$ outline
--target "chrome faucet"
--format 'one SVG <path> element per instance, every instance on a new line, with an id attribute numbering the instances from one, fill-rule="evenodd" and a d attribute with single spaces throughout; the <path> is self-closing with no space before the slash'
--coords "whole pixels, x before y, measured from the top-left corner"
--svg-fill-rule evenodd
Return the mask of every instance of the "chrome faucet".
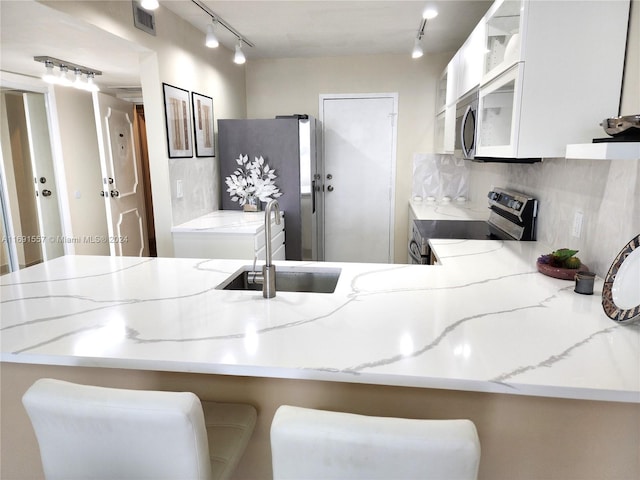
<path id="1" fill-rule="evenodd" d="M 276 270 L 275 265 L 272 265 L 272 253 L 271 230 L 271 212 L 275 210 L 275 223 L 280 225 L 281 221 L 280 208 L 277 200 L 270 200 L 265 209 L 265 243 L 266 259 L 265 264 L 262 269 L 263 293 L 263 298 L 271 298 L 276 296 Z"/>

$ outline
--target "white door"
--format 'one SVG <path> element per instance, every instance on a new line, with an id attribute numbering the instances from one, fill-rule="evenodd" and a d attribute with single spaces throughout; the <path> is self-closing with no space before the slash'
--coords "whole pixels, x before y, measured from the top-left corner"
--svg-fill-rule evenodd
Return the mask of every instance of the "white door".
<path id="1" fill-rule="evenodd" d="M 24 93 L 23 96 L 31 162 L 35 185 L 37 211 L 43 260 L 50 260 L 64 255 L 64 244 L 62 240 L 62 232 L 59 207 L 59 196 L 55 176 L 44 95 L 39 93 Z"/>
<path id="2" fill-rule="evenodd" d="M 320 116 L 322 121 L 325 186 L 325 260 L 330 261 L 383 263 L 392 263 L 396 134 L 397 94 L 381 94 L 377 95 L 322 95 L 320 99 Z"/>
<path id="3" fill-rule="evenodd" d="M 100 93 L 96 93 L 93 98 L 96 114 L 103 179 L 102 191 L 105 197 L 109 238 L 110 254 L 121 256 L 149 256 L 144 199 L 143 178 L 140 159 L 135 148 L 134 113 L 134 104 Z"/>

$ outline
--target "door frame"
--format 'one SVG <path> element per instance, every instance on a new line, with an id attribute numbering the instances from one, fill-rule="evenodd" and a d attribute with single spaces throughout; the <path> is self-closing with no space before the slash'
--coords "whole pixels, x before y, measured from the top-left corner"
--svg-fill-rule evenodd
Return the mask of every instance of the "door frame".
<path id="1" fill-rule="evenodd" d="M 398 103 L 399 96 L 398 92 L 391 92 L 389 93 L 366 93 L 334 94 L 321 94 L 319 95 L 320 145 L 319 150 L 321 154 L 323 169 L 325 165 L 324 122 L 324 101 L 329 100 L 352 99 L 356 100 L 360 99 L 389 98 L 393 99 L 393 116 L 391 166 L 391 188 L 389 201 L 391 202 L 389 217 L 389 263 L 394 263 L 395 251 L 395 211 L 397 159 L 397 151 Z M 324 188 L 325 175 L 323 170 L 322 174 L 323 182 L 323 192 Z"/>
<path id="2" fill-rule="evenodd" d="M 60 140 L 60 133 L 57 118 L 54 87 L 40 79 L 9 72 L 0 72 L 0 87 L 9 88 L 27 92 L 40 93 L 44 95 L 46 113 L 50 139 L 50 144 L 53 166 L 55 173 L 55 188 L 58 193 L 57 202 L 60 218 L 62 235 L 66 240 L 73 237 L 71 222 L 69 201 L 67 195 L 61 192 L 67 192 L 66 175 Z M 2 170 L 3 189 L 2 194 L 5 209 L 4 213 L 8 228 L 5 233 L 10 238 L 15 238 L 9 200 L 4 170 Z M 63 241 L 63 250 L 65 255 L 75 254 L 75 247 L 73 242 Z M 9 248 L 9 261 L 14 263 L 13 267 L 17 270 L 18 263 L 17 254 Z M 0 168 L 5 169 L 1 164 Z"/>

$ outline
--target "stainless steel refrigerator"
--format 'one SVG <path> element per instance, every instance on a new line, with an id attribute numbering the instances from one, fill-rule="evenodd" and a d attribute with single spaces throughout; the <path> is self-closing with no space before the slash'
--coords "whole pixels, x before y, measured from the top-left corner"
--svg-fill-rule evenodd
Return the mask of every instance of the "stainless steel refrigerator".
<path id="1" fill-rule="evenodd" d="M 237 167 L 236 159 L 241 155 L 248 155 L 250 160 L 261 155 L 270 166 L 275 169 L 276 183 L 283 195 L 277 199 L 281 208 L 285 213 L 285 248 L 287 260 L 324 260 L 324 230 L 323 169 L 322 160 L 319 150 L 319 131 L 316 119 L 306 115 L 292 115 L 290 116 L 279 116 L 274 119 L 255 119 L 251 120 L 229 119 L 218 120 L 218 141 L 221 178 L 222 210 L 237 210 L 242 208 L 238 203 L 232 201 L 224 181 Z"/>

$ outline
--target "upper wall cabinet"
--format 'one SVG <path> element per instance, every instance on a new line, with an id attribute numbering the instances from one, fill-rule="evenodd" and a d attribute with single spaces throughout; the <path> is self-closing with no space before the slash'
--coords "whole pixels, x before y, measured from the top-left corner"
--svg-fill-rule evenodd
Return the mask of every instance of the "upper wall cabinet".
<path id="1" fill-rule="evenodd" d="M 485 83 L 498 74 L 505 71 L 516 62 L 520 61 L 520 43 L 521 13 L 526 5 L 521 1 L 506 0 L 496 2 L 486 15 L 483 23 L 485 24 L 484 37 L 481 41 L 484 48 L 484 60 L 482 64 L 482 76 Z"/>
<path id="2" fill-rule="evenodd" d="M 498 0 L 485 16 L 485 41 L 486 51 L 479 98 L 476 157 L 480 159 L 534 159 L 564 156 L 567 144 L 588 142 L 603 134 L 599 124 L 603 119 L 617 115 L 621 91 L 629 8 L 629 0 L 579 0 L 557 1 L 527 0 Z"/>
<path id="3" fill-rule="evenodd" d="M 455 135 L 455 121 L 447 117 L 455 117 L 455 102 L 475 87 L 479 87 L 479 103 L 476 134 L 476 159 L 497 161 L 563 157 L 567 144 L 591 142 L 593 138 L 604 136 L 599 124 L 603 119 L 618 115 L 622 81 L 630 0 L 497 0 L 449 64 L 439 84 L 442 90 L 436 114 L 436 146 L 440 152 L 453 152 L 450 139 Z"/>
<path id="4" fill-rule="evenodd" d="M 455 140 L 455 106 L 458 96 L 458 67 L 460 56 L 459 52 L 451 60 L 439 79 L 437 84 L 436 103 L 435 140 L 435 148 L 437 153 L 453 153 Z"/>
<path id="5" fill-rule="evenodd" d="M 482 77 L 483 71 L 483 61 L 485 50 L 485 22 L 480 22 L 476 27 L 460 49 L 458 54 L 459 58 L 458 62 L 457 87 L 457 98 L 463 97 L 473 89 L 478 87 Z"/>

